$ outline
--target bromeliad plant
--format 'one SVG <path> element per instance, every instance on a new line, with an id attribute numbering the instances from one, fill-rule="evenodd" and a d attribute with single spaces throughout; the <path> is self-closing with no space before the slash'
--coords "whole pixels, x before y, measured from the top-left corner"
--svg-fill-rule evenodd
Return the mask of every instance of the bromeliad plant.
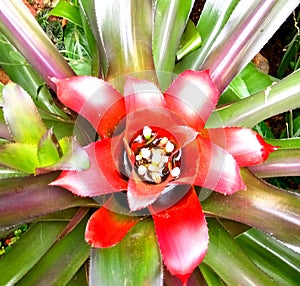
<path id="1" fill-rule="evenodd" d="M 91 167 L 85 171 L 65 171 L 51 184 L 69 189 L 76 195 L 93 197 L 117 192 L 126 191 L 129 208 L 131 212 L 148 207 L 154 221 L 155 229 L 164 263 L 169 271 L 181 279 L 184 286 L 193 271 L 204 258 L 208 243 L 208 232 L 197 194 L 192 186 L 196 185 L 225 194 L 231 194 L 239 190 L 247 190 L 240 175 L 239 167 L 252 166 L 263 162 L 275 148 L 265 142 L 259 135 L 248 129 L 233 127 L 224 128 L 204 129 L 205 124 L 217 101 L 219 93 L 211 81 L 207 71 L 189 71 L 180 74 L 163 94 L 150 82 L 133 78 L 126 78 L 124 88 L 124 97 L 104 81 L 89 77 L 76 77 L 59 80 L 55 79 L 58 97 L 63 103 L 88 119 L 102 139 L 88 145 L 85 149 L 91 161 Z M 116 214 L 114 209 L 110 210 L 112 202 L 110 198 L 89 220 L 85 237 L 92 246 L 101 248 L 110 247 L 120 242 L 123 237 L 142 218 L 128 211 L 127 216 Z M 125 129 L 117 131 L 120 119 L 125 118 Z M 93 86 L 92 94 L 88 93 L 89 86 Z"/>
<path id="2" fill-rule="evenodd" d="M 14 82 L 3 87 L 1 104 L 3 113 L 0 129 L 1 196 L 0 201 L 2 237 L 9 230 L 25 222 L 31 222 L 29 229 L 0 261 L 0 284 L 57 285 L 177 285 L 180 281 L 184 285 L 295 285 L 299 274 L 298 259 L 294 251 L 299 247 L 299 195 L 269 185 L 256 177 L 286 176 L 299 175 L 299 140 L 265 140 L 250 128 L 262 129 L 263 120 L 275 114 L 299 107 L 299 71 L 279 82 L 257 71 L 249 62 L 297 5 L 299 1 L 206 1 L 197 27 L 188 20 L 194 1 L 116 1 L 60 1 L 50 14 L 66 18 L 69 22 L 65 34 L 65 55 L 73 70 L 51 43 L 20 1 L 2 1 L 0 12 L 2 39 L 0 56 L 3 67 Z M 58 103 L 52 96 L 44 82 L 57 94 Z M 32 66 L 28 66 L 12 45 L 18 49 Z M 89 271 L 85 268 L 88 259 L 90 263 Z M 227 104 L 219 109 L 218 102 Z"/>

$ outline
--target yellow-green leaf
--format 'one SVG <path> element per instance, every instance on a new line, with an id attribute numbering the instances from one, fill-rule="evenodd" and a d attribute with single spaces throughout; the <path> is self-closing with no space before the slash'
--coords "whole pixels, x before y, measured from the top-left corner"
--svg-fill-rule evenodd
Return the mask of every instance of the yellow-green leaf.
<path id="1" fill-rule="evenodd" d="M 51 129 L 47 131 L 47 132 L 42 138 L 39 143 L 37 153 L 39 161 L 42 166 L 47 166 L 51 165 L 55 163 L 59 160 L 59 147 L 58 142 L 54 134 L 53 133 L 52 129 Z"/>
<path id="2" fill-rule="evenodd" d="M 3 109 L 5 120 L 8 125 L 13 138 L 16 142 L 23 143 L 34 144 L 38 144 L 41 138 L 46 132 L 47 130 L 41 119 L 36 107 L 30 96 L 18 85 L 10 81 L 3 89 Z"/>
<path id="3" fill-rule="evenodd" d="M 31 174 L 35 173 L 35 169 L 40 166 L 40 164 L 37 155 L 37 147 L 36 145 L 21 143 L 12 143 L 0 145 L 0 165 L 3 165 L 12 168 Z"/>

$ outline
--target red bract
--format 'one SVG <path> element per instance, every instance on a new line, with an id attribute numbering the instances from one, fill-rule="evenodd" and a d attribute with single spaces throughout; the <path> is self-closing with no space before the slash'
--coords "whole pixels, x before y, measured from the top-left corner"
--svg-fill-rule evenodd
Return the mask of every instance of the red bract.
<path id="1" fill-rule="evenodd" d="M 247 190 L 240 175 L 239 166 L 251 166 L 263 162 L 275 148 L 267 143 L 257 134 L 251 130 L 235 127 L 204 129 L 205 124 L 217 102 L 219 93 L 211 81 L 208 71 L 185 71 L 177 77 L 168 89 L 162 94 L 152 82 L 129 77 L 125 81 L 123 96 L 105 81 L 90 77 L 74 77 L 66 79 L 53 79 L 57 86 L 58 98 L 67 106 L 85 117 L 97 131 L 102 139 L 85 147 L 91 162 L 91 167 L 83 172 L 71 171 L 63 171 L 59 178 L 51 184 L 65 187 L 78 196 L 98 196 L 104 194 L 126 192 L 130 212 L 148 207 L 153 217 L 161 253 L 165 264 L 171 273 L 179 277 L 184 284 L 194 269 L 204 258 L 208 245 L 208 232 L 203 212 L 193 184 L 225 194 L 231 194 L 239 190 Z M 111 211 L 113 202 L 110 200 L 93 214 L 86 228 L 86 239 L 93 247 L 109 247 L 117 244 L 140 219 Z"/>

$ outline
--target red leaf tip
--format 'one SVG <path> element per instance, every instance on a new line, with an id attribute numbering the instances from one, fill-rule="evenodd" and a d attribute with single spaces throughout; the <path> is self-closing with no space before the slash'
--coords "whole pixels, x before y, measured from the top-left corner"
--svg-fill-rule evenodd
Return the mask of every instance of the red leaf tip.
<path id="1" fill-rule="evenodd" d="M 256 135 L 257 139 L 262 146 L 262 149 L 261 149 L 263 161 L 267 160 L 270 154 L 271 153 L 279 149 L 281 147 L 279 146 L 275 146 L 268 143 L 258 134 Z"/>

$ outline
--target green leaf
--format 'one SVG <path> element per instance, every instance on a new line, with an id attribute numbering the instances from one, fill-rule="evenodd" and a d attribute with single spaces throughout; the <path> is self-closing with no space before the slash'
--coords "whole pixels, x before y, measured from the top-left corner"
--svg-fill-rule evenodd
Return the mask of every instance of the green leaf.
<path id="1" fill-rule="evenodd" d="M 264 138 L 267 138 L 274 139 L 274 136 L 269 126 L 263 121 L 263 122 L 258 123 L 253 129 L 261 136 Z M 279 145 L 274 145 L 277 146 Z"/>
<path id="2" fill-rule="evenodd" d="M 58 141 L 53 133 L 52 129 L 51 129 L 47 131 L 47 132 L 41 139 L 38 145 L 37 154 L 41 166 L 48 166 L 53 164 L 57 162 L 58 161 L 60 156 L 59 151 Z"/>
<path id="3" fill-rule="evenodd" d="M 205 280 L 208 286 L 224 286 L 226 285 L 218 275 L 207 265 L 203 262 L 204 263 L 201 263 L 199 267 L 202 273 L 205 278 Z"/>
<path id="4" fill-rule="evenodd" d="M 172 78 L 172 73 L 175 65 L 176 53 L 190 13 L 193 6 L 193 0 L 175 0 L 173 1 L 157 0 L 156 5 L 153 34 L 153 54 L 155 66 L 158 73 L 159 82 L 162 90 L 165 90 L 171 82 Z M 161 72 L 168 72 L 166 73 L 159 73 Z"/>
<path id="5" fill-rule="evenodd" d="M 228 285 L 254 285 L 258 286 L 273 285 L 278 285 L 262 271 L 258 268 L 253 263 L 240 248 L 238 244 L 215 219 L 208 218 L 207 220 L 208 224 L 210 241 L 208 251 L 203 261 L 206 264 Z"/>
<path id="6" fill-rule="evenodd" d="M 66 225 L 66 222 L 39 222 L 41 223 L 32 224 L 26 233 L 16 242 L 14 246 L 0 261 L 0 285 L 14 285 L 33 267 L 50 248 L 53 244 L 55 242 L 56 238 Z"/>
<path id="7" fill-rule="evenodd" d="M 31 98 L 22 88 L 13 82 L 9 82 L 3 90 L 3 110 L 5 119 L 8 125 L 13 138 L 17 142 L 22 143 L 35 144 L 37 145 L 40 140 L 47 130 L 42 121 L 36 107 Z"/>
<path id="8" fill-rule="evenodd" d="M 85 34 L 87 35 L 87 39 L 90 47 L 92 60 L 92 75 L 102 77 L 100 78 L 105 78 L 107 74 L 108 66 L 108 61 L 102 40 L 101 39 L 98 30 L 94 5 L 94 0 L 79 0 L 81 9 L 82 21 L 84 25 Z"/>
<path id="9" fill-rule="evenodd" d="M 241 248 L 254 263 L 262 270 L 271 277 L 280 285 L 287 286 L 296 286 L 299 284 L 300 270 L 300 264 L 299 255 L 269 235 L 255 229 L 251 229 L 237 237 L 236 239 L 239 243 Z"/>
<path id="10" fill-rule="evenodd" d="M 153 285 L 162 285 L 162 268 L 161 259 L 153 224 L 151 220 L 147 219 L 138 223 L 123 239 L 120 243 L 113 247 L 104 249 L 92 249 L 91 257 L 90 276 L 90 286 L 99 285 L 100 280 L 103 286 L 119 285 L 127 281 L 130 283 L 134 281 L 134 286 Z"/>
<path id="11" fill-rule="evenodd" d="M 258 70 L 253 63 L 249 63 L 233 80 L 228 87 L 222 94 L 218 103 L 219 104 L 223 104 L 228 103 L 239 100 L 266 89 L 268 87 L 276 80 Z"/>
<path id="12" fill-rule="evenodd" d="M 68 286 L 88 286 L 88 278 L 87 267 L 83 266 L 79 269 L 79 270 L 72 278 L 67 285 Z"/>
<path id="13" fill-rule="evenodd" d="M 55 173 L 48 174 L 23 178 L 6 179 L 2 179 L 0 183 L 0 211 L 1 215 L 0 224 L 0 229 L 9 227 L 18 224 L 30 221 L 39 217 L 58 211 L 79 206 L 94 207 L 99 206 L 92 199 L 76 197 L 66 190 L 58 187 L 48 186 L 48 184 L 56 178 L 58 174 Z"/>
<path id="14" fill-rule="evenodd" d="M 62 210 L 48 214 L 44 216 L 38 218 L 38 220 L 39 222 L 44 221 L 65 221 L 69 223 L 74 217 L 78 211 L 82 207 L 73 207 L 75 208 L 71 208 L 64 210 Z M 61 234 L 60 235 L 61 237 Z"/>
<path id="15" fill-rule="evenodd" d="M 152 54 L 152 40 L 153 12 L 154 6 L 152 0 L 131 0 L 127 1 L 117 0 L 112 0 L 108 1 L 94 1 L 99 33 L 104 45 L 105 54 L 100 57 L 107 57 L 108 61 L 108 67 L 107 80 L 109 80 L 124 75 L 154 70 L 154 66 Z M 152 72 L 148 72 L 138 75 L 153 80 L 154 76 Z M 118 87 L 122 90 L 122 85 Z"/>
<path id="16" fill-rule="evenodd" d="M 278 77 L 281 78 L 285 75 L 292 61 L 294 60 L 298 53 L 299 49 L 299 41 L 298 39 L 299 35 L 300 34 L 296 33 L 291 42 L 287 47 L 287 49 L 283 57 L 282 58 L 279 66 L 277 72 Z"/>
<path id="17" fill-rule="evenodd" d="M 56 86 L 52 80 L 51 82 L 51 77 L 63 78 L 73 76 L 74 73 L 62 56 L 41 28 L 36 20 L 22 1 L 3 1 L 3 2 L 0 8 L 0 30 L 4 35 L 22 54 L 35 69 L 38 73 L 53 90 L 55 90 Z"/>
<path id="18" fill-rule="evenodd" d="M 287 120 L 287 127 L 282 133 L 279 138 L 283 138 L 300 137 L 300 115 L 295 118 L 293 118 L 293 111 L 290 111 L 287 115 L 288 119 Z"/>
<path id="19" fill-rule="evenodd" d="M 275 146 L 279 146 L 281 150 L 282 149 L 295 149 L 299 148 L 300 144 L 300 138 L 290 138 L 288 139 L 265 139 L 268 143 Z"/>
<path id="20" fill-rule="evenodd" d="M 185 30 L 180 42 L 179 49 L 178 49 L 176 54 L 177 60 L 179 60 L 194 50 L 200 47 L 202 42 L 201 37 L 192 21 L 188 20 Z"/>
<path id="21" fill-rule="evenodd" d="M 277 114 L 293 109 L 300 108 L 300 103 L 299 99 L 300 91 L 300 69 L 284 79 L 270 86 L 264 91 L 259 92 L 251 96 L 227 106 L 213 112 L 206 124 L 207 128 L 223 126 L 241 126 L 251 128 L 265 119 Z"/>
<path id="22" fill-rule="evenodd" d="M 198 62 L 197 53 L 193 61 L 197 63 L 192 65 L 198 69 L 209 69 L 213 81 L 222 92 L 229 84 L 232 80 L 251 60 L 261 49 L 291 13 L 299 4 L 297 0 L 289 1 L 282 0 L 274 1 L 265 1 L 255 0 L 251 1 L 245 0 L 239 0 L 228 20 L 213 42 L 211 47 L 204 51 L 203 56 Z M 203 47 L 206 46 L 204 41 L 205 37 L 203 37 Z M 232 1 L 225 1 L 224 5 Z"/>
<path id="23" fill-rule="evenodd" d="M 98 44 L 96 38 L 93 33 L 92 30 L 91 23 L 90 25 L 91 20 L 86 14 L 86 12 L 83 6 L 81 5 L 80 13 L 84 31 L 89 47 L 91 60 L 91 75 L 97 77 L 102 77 L 102 73 L 100 63 L 100 61 L 103 66 L 104 62 L 100 60 L 99 50 L 101 44 Z M 87 1 L 82 1 L 84 2 L 88 5 Z M 94 19 L 95 21 L 95 17 L 94 15 Z"/>
<path id="24" fill-rule="evenodd" d="M 79 7 L 69 1 L 68 1 L 63 0 L 59 1 L 57 5 L 49 12 L 49 16 L 51 15 L 59 17 L 64 18 L 81 27 L 83 26 L 81 19 L 81 17 Z"/>
<path id="25" fill-rule="evenodd" d="M 17 285 L 27 286 L 28 285 L 66 285 L 88 258 L 90 250 L 89 246 L 84 239 L 84 232 L 87 221 L 87 217 L 82 220 L 76 228 L 66 236 L 55 243 L 50 250 L 46 252 L 43 256 L 29 272 L 21 279 Z"/>
<path id="26" fill-rule="evenodd" d="M 80 27 L 70 22 L 65 26 L 64 38 L 64 42 L 66 51 L 65 54 L 69 61 L 70 65 L 76 73 L 78 75 L 91 75 L 91 60 L 88 42 L 84 34 L 84 30 Z"/>
<path id="27" fill-rule="evenodd" d="M 247 169 L 241 169 L 242 176 L 247 186 L 247 191 L 239 191 L 232 195 L 228 196 L 224 196 L 220 194 L 214 193 L 206 200 L 202 202 L 203 209 L 206 213 L 241 222 L 250 226 L 255 227 L 263 231 L 271 234 L 278 239 L 292 245 L 300 245 L 300 211 L 299 207 L 300 203 L 300 196 L 295 194 L 275 187 L 264 182 L 256 177 Z"/>
<path id="28" fill-rule="evenodd" d="M 252 166 L 250 169 L 254 174 L 261 178 L 279 177 L 294 176 L 299 176 L 300 172 L 300 145 L 298 145 L 298 149 L 294 148 L 288 149 L 286 148 L 277 150 L 276 152 L 271 153 L 268 159 L 261 164 L 256 166 Z"/>
<path id="29" fill-rule="evenodd" d="M 176 72 L 179 73 L 187 69 L 198 69 L 206 56 L 208 55 L 211 48 L 216 38 L 226 23 L 233 10 L 239 1 L 237 0 L 228 0 L 220 1 L 210 0 L 206 0 L 204 7 L 201 13 L 197 28 L 198 31 L 201 36 L 202 42 L 201 48 L 197 49 L 189 55 L 184 58 L 176 67 Z"/>
<path id="30" fill-rule="evenodd" d="M 66 117 L 63 111 L 60 110 L 54 103 L 50 93 L 41 77 L 33 69 L 26 61 L 9 42 L 5 39 L 3 35 L 0 35 L 0 58 L 1 66 L 3 69 L 9 76 L 12 81 L 19 84 L 28 92 L 34 101 L 37 106 L 46 110 L 54 114 Z"/>
<path id="31" fill-rule="evenodd" d="M 0 164 L 1 164 L 7 167 L 16 169 L 23 172 L 30 174 L 34 174 L 36 170 L 40 165 L 37 155 L 37 147 L 36 145 L 21 143 L 7 143 L 9 144 L 0 145 Z"/>
<path id="32" fill-rule="evenodd" d="M 201 68 L 210 68 L 212 78 L 219 90 L 223 90 L 231 81 L 252 59 L 261 49 L 286 19 L 299 4 L 299 1 L 287 1 L 283 0 L 273 1 L 261 1 L 257 0 L 251 1 L 245 0 L 241 0 L 237 5 L 227 23 L 215 42 L 210 53 L 203 63 Z"/>
<path id="33" fill-rule="evenodd" d="M 65 137 L 61 139 L 60 139 L 58 143 L 61 149 L 63 155 L 62 156 L 54 165 L 50 166 L 50 168 L 48 169 L 55 170 L 74 170 L 81 171 L 89 168 L 90 167 L 90 163 L 89 158 L 87 154 L 76 141 L 73 137 Z"/>

